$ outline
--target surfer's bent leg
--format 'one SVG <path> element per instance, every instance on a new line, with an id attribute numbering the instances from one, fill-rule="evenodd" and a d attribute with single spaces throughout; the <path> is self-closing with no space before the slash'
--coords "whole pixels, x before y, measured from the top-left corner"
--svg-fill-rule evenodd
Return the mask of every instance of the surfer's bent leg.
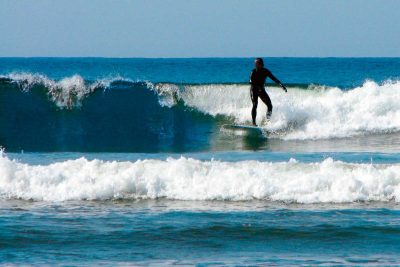
<path id="1" fill-rule="evenodd" d="M 250 94 L 252 102 L 252 113 L 251 111 L 252 117 L 252 121 L 253 125 L 256 125 L 257 108 L 258 104 L 258 95 L 257 88 L 256 88 L 253 86 L 251 86 L 250 90 Z"/>
<path id="2" fill-rule="evenodd" d="M 261 89 L 263 90 L 260 90 L 260 95 L 259 95 L 261 99 L 267 106 L 268 110 L 266 115 L 268 120 L 270 118 L 272 114 L 272 110 L 273 108 L 271 100 L 269 96 L 266 92 L 265 89 Z"/>

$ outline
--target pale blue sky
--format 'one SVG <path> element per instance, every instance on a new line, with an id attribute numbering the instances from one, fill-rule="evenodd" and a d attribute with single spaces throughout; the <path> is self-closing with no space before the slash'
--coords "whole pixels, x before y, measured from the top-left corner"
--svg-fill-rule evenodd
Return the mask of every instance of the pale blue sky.
<path id="1" fill-rule="evenodd" d="M 320 57 L 335 56 L 361 56 L 400 57 L 400 0 L 228 0 L 54 0 L 0 0 L 0 56 L 91 56 L 114 57 L 197 57 L 302 56 Z"/>

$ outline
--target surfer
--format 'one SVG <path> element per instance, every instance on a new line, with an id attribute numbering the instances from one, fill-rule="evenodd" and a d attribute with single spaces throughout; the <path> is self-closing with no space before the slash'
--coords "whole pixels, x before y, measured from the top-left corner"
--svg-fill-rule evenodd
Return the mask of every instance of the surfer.
<path id="1" fill-rule="evenodd" d="M 286 93 L 287 91 L 286 87 L 268 70 L 268 69 L 264 67 L 264 63 L 262 58 L 256 58 L 254 62 L 255 67 L 256 68 L 252 70 L 250 78 L 250 83 L 251 85 L 250 92 L 252 103 L 252 122 L 254 126 L 257 126 L 256 121 L 258 101 L 258 96 L 267 106 L 268 110 L 266 115 L 268 120 L 271 116 L 273 107 L 270 98 L 265 90 L 265 82 L 268 77 L 281 87 Z"/>

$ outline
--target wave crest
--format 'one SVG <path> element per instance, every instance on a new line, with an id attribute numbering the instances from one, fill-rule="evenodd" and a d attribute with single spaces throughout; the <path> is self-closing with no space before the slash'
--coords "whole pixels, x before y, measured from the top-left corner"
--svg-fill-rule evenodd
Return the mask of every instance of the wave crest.
<path id="1" fill-rule="evenodd" d="M 60 80 L 53 80 L 44 75 L 28 73 L 12 73 L 4 76 L 0 76 L 1 80 L 6 80 L 17 85 L 24 91 L 29 91 L 36 86 L 43 86 L 46 90 L 46 92 L 51 100 L 61 109 L 69 109 L 81 106 L 83 100 L 98 88 L 108 88 L 114 81 L 125 80 L 120 77 L 116 77 L 114 78 L 97 80 L 91 83 L 87 81 L 81 76 L 77 74 L 69 77 L 66 77 Z"/>
<path id="2" fill-rule="evenodd" d="M 287 162 L 276 163 L 253 161 L 227 162 L 217 161 L 203 161 L 187 158 L 160 160 L 141 160 L 134 162 L 125 162 L 79 159 L 44 165 L 28 165 L 11 160 L 3 155 L 0 159 L 0 194 L 2 198 L 14 198 L 53 201 L 80 200 L 99 200 L 119 198 L 127 199 L 150 198 L 164 198 L 180 200 L 210 200 L 241 201 L 253 199 L 307 203 L 333 202 L 337 203 L 361 201 L 400 201 L 400 166 L 396 164 L 392 165 L 352 164 L 328 159 L 318 163 L 300 163 L 293 159 Z"/>

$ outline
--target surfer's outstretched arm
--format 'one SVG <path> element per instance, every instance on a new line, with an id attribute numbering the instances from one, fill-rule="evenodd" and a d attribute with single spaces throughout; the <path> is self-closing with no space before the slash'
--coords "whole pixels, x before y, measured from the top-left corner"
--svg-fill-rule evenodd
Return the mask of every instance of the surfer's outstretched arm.
<path id="1" fill-rule="evenodd" d="M 285 92 L 287 92 L 287 88 L 271 73 L 273 72 L 268 71 L 268 77 L 281 87 Z"/>

